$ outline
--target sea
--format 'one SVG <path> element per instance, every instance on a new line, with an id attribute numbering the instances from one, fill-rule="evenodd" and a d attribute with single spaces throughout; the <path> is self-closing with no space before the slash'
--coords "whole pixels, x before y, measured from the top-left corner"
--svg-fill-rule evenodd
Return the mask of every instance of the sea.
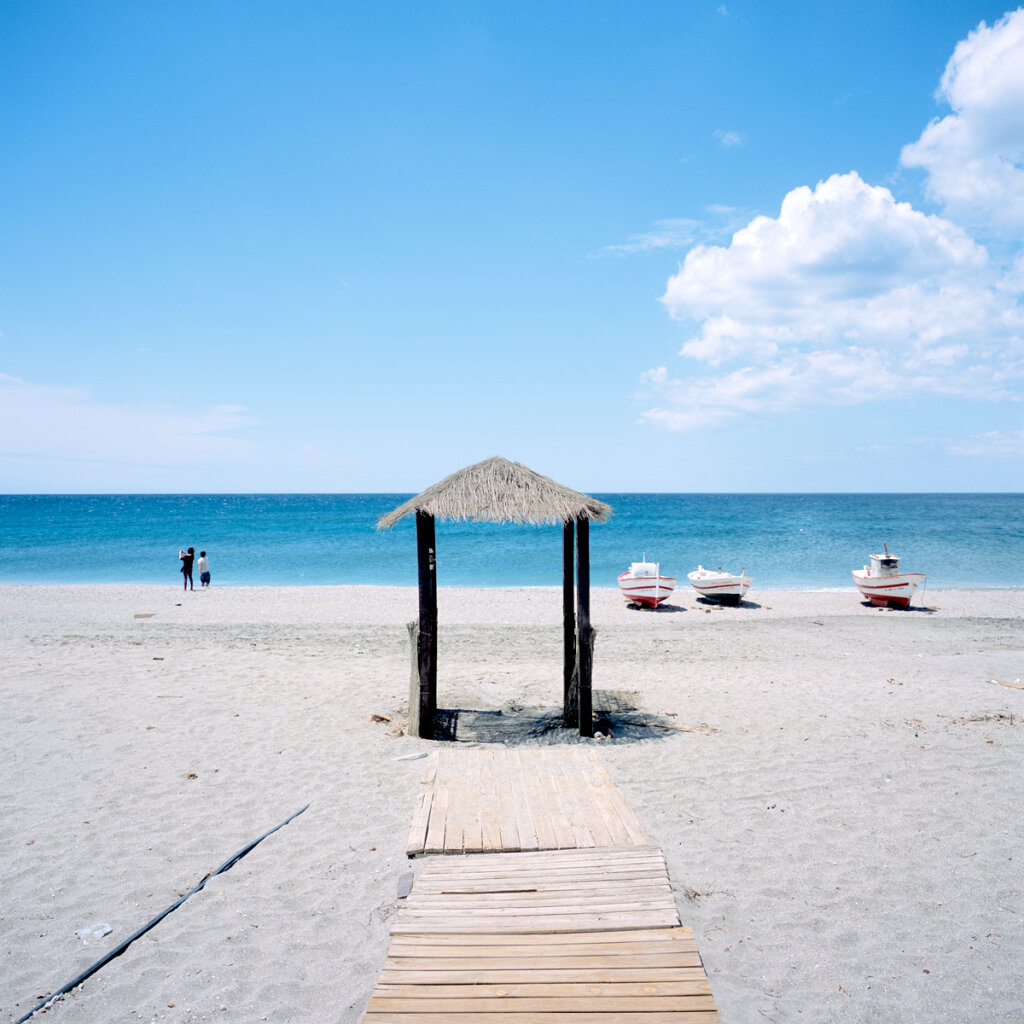
<path id="1" fill-rule="evenodd" d="M 616 587 L 616 576 L 641 558 L 660 562 L 663 574 L 684 578 L 697 565 L 736 572 L 744 568 L 758 590 L 831 590 L 851 587 L 850 569 L 861 567 L 884 546 L 901 557 L 901 569 L 928 574 L 928 588 L 1024 588 L 1024 494 L 711 494 L 611 493 L 593 495 L 613 507 L 610 520 L 591 525 L 591 580 L 594 587 Z M 180 584 L 179 549 L 207 550 L 214 586 L 334 585 L 339 584 L 416 585 L 415 525 L 411 516 L 389 530 L 377 530 L 377 520 L 413 495 L 407 494 L 166 494 L 158 495 L 0 495 L 0 584 Z M 444 587 L 556 586 L 561 584 L 562 528 L 461 522 L 437 523 L 437 582 Z"/>

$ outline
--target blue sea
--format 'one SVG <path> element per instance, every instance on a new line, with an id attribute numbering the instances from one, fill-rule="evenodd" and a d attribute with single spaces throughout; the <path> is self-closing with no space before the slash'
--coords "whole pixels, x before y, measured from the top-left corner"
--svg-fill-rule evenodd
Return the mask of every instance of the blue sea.
<path id="1" fill-rule="evenodd" d="M 615 587 L 616 576 L 641 556 L 660 561 L 664 573 L 681 577 L 698 565 L 735 571 L 745 568 L 759 590 L 848 588 L 851 568 L 860 568 L 885 543 L 900 556 L 902 569 L 928 573 L 930 588 L 1024 588 L 1024 494 L 595 494 L 614 508 L 610 522 L 591 526 L 591 574 L 594 587 Z M 178 550 L 191 546 L 209 553 L 214 586 L 361 584 L 416 585 L 415 525 L 410 517 L 388 532 L 375 529 L 377 519 L 412 496 L 407 494 L 229 494 L 221 495 L 0 495 L 0 583 L 180 583 Z M 452 587 L 547 586 L 561 583 L 561 528 L 461 523 L 437 523 L 438 585 Z"/>

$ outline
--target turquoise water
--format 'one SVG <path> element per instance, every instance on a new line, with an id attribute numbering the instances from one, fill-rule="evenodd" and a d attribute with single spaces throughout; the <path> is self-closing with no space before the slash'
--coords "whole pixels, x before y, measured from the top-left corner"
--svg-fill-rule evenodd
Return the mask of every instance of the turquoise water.
<path id="1" fill-rule="evenodd" d="M 748 571 L 758 590 L 850 587 L 850 569 L 861 567 L 885 543 L 902 558 L 902 569 L 928 573 L 930 588 L 1024 587 L 1024 494 L 599 494 L 615 511 L 610 522 L 591 526 L 592 585 L 614 587 L 617 574 L 643 555 L 661 562 L 663 572 L 681 577 L 698 565 Z M 384 533 L 374 529 L 377 518 L 406 500 L 410 494 L 0 496 L 0 583 L 180 583 L 177 550 L 191 546 L 209 553 L 214 585 L 416 584 L 415 528 L 410 518 Z M 545 586 L 561 582 L 561 529 L 440 522 L 436 529 L 440 586 Z"/>

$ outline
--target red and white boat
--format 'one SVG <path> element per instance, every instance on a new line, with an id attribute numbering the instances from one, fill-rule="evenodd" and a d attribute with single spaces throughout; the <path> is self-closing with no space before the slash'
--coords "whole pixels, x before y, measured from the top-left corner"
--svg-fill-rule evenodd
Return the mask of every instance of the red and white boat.
<path id="1" fill-rule="evenodd" d="M 746 594 L 752 582 L 751 578 L 744 575 L 745 570 L 741 569 L 739 574 L 735 575 L 720 570 L 709 570 L 700 565 L 687 576 L 692 586 L 701 596 L 729 604 L 738 604 Z"/>
<path id="2" fill-rule="evenodd" d="M 853 579 L 862 596 L 868 599 L 872 605 L 882 607 L 891 606 L 907 608 L 916 590 L 927 578 L 925 574 L 915 573 L 899 573 L 899 557 L 888 552 L 887 545 L 884 545 L 884 554 L 870 554 L 871 566 L 864 566 L 862 570 L 852 570 Z"/>
<path id="3" fill-rule="evenodd" d="M 671 595 L 678 579 L 660 575 L 660 564 L 656 562 L 647 562 L 645 554 L 643 561 L 631 563 L 629 570 L 621 574 L 617 578 L 620 591 L 628 602 L 650 608 L 654 608 Z"/>

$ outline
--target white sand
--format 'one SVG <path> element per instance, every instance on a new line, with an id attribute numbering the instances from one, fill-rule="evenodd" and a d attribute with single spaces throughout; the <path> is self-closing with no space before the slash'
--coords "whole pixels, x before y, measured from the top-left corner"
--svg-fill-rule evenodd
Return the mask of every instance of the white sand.
<path id="1" fill-rule="evenodd" d="M 0 1021 L 12 1022 L 156 915 L 246 844 L 309 802 L 309 810 L 265 841 L 40 1019 L 56 1022 L 188 1021 L 357 1022 L 383 960 L 422 762 L 393 758 L 433 746 L 366 719 L 395 712 L 407 699 L 410 657 L 405 622 L 416 616 L 415 590 L 391 588 L 218 588 L 184 595 L 173 587 L 7 587 L 0 587 L 3 785 L 0 789 Z M 894 612 L 865 608 L 852 588 L 846 593 L 756 593 L 749 608 L 706 610 L 682 593 L 674 611 L 630 612 L 614 590 L 594 592 L 595 688 L 629 692 L 642 710 L 703 731 L 658 733 L 648 740 L 603 742 L 611 771 L 647 830 L 666 852 L 683 922 L 694 927 L 725 1024 L 745 1022 L 1004 1022 L 1024 1020 L 1024 691 L 992 682 L 1024 679 L 1024 592 L 930 591 L 926 611 Z M 446 707 L 552 706 L 561 700 L 559 590 L 442 591 L 439 702 Z M 75 931 L 108 923 L 111 934 L 86 946 Z"/>

